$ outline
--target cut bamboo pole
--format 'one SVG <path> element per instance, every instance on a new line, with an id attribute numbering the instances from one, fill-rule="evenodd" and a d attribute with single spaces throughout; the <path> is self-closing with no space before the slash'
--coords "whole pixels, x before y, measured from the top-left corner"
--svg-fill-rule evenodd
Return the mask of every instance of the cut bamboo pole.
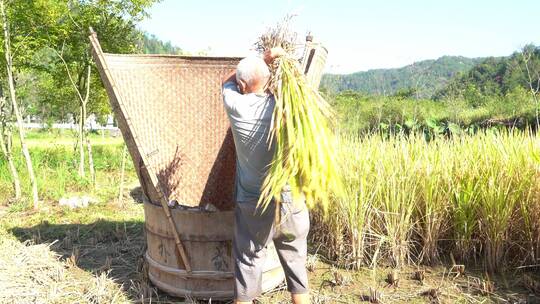
<path id="1" fill-rule="evenodd" d="M 124 145 L 122 154 L 121 173 L 120 182 L 120 186 L 118 200 L 120 204 L 123 204 L 124 187 L 125 171 L 125 167 L 127 155 L 127 147 L 128 146 Z"/>

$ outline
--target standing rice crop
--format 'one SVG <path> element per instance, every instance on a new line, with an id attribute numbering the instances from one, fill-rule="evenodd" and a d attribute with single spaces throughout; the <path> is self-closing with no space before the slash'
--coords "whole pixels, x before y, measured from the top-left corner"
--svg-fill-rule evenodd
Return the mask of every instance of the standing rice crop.
<path id="1" fill-rule="evenodd" d="M 338 240 L 332 246 L 327 248 L 333 250 L 336 255 L 347 256 L 344 266 L 350 266 L 356 269 L 370 261 L 369 257 L 365 249 L 369 244 L 372 239 L 367 229 L 371 225 L 366 221 L 369 221 L 376 192 L 376 179 L 375 175 L 365 173 L 374 171 L 374 165 L 372 157 L 376 157 L 376 153 L 370 149 L 368 153 L 362 154 L 354 153 L 359 149 L 360 142 L 349 138 L 343 138 L 339 143 L 340 169 L 343 175 L 344 187 L 344 195 L 340 197 L 335 197 L 331 208 L 332 212 L 327 221 L 333 220 L 331 227 L 333 227 L 333 231 L 339 231 Z M 339 210 L 343 216 L 334 213 Z M 377 148 L 374 146 L 370 146 L 369 148 Z"/>
<path id="2" fill-rule="evenodd" d="M 415 204 L 417 210 L 418 234 L 422 245 L 419 259 L 425 263 L 432 264 L 439 261 L 439 242 L 448 226 L 449 192 L 450 177 L 453 170 L 452 156 L 449 152 L 450 147 L 445 143 L 441 141 L 429 143 L 414 136 L 412 145 L 418 147 L 418 154 L 417 167 L 415 175 L 418 183 L 419 190 Z M 430 153 L 425 153 L 426 149 L 431 149 Z M 428 146 L 433 144 L 433 148 Z"/>
<path id="3" fill-rule="evenodd" d="M 411 255 L 411 237 L 413 233 L 414 225 L 415 195 L 419 189 L 414 176 L 417 153 L 407 141 L 393 141 L 380 138 L 373 141 L 376 146 L 377 156 L 375 160 L 375 176 L 377 183 L 373 208 L 374 216 L 371 229 L 373 234 L 379 241 L 379 245 L 374 253 L 372 265 L 376 265 L 377 259 L 386 255 L 386 260 L 394 266 L 398 267 L 410 261 Z"/>
<path id="4" fill-rule="evenodd" d="M 450 208 L 451 212 L 449 216 L 452 223 L 452 233 L 451 237 L 455 240 L 455 249 L 456 257 L 461 261 L 465 261 L 475 256 L 475 244 L 474 235 L 478 230 L 478 217 L 479 199 L 480 179 L 476 170 L 470 170 L 477 160 L 470 155 L 462 155 L 465 159 L 457 165 L 454 169 L 456 173 L 454 177 L 453 185 L 449 190 L 451 204 Z"/>
<path id="5" fill-rule="evenodd" d="M 540 141 L 535 142 L 524 140 L 524 150 L 529 152 L 529 155 L 521 155 L 523 165 L 522 170 L 525 178 L 528 184 L 523 186 L 523 195 L 519 202 L 519 214 L 522 220 L 518 235 L 523 244 L 521 249 L 524 253 L 522 263 L 535 264 L 540 258 L 540 187 L 536 186 L 540 184 Z"/>
<path id="6" fill-rule="evenodd" d="M 519 223 L 523 221 L 527 215 L 518 213 L 520 204 L 527 199 L 529 191 L 538 185 L 532 183 L 538 173 L 530 166 L 532 159 L 528 156 L 529 136 L 523 133 L 503 133 L 499 134 L 485 134 L 480 136 L 482 145 L 471 143 L 472 148 L 484 148 L 482 155 L 479 160 L 479 166 L 482 173 L 479 190 L 480 210 L 479 219 L 481 236 L 483 240 L 485 251 L 485 267 L 491 271 L 497 271 L 502 269 L 504 264 L 508 259 L 505 254 L 512 251 L 514 246 L 522 246 L 518 240 L 511 240 L 512 230 L 520 227 Z M 536 205 L 533 201 L 531 206 Z"/>
<path id="7" fill-rule="evenodd" d="M 463 135 L 450 138 L 442 137 L 427 141 L 421 136 L 396 136 L 384 137 L 376 135 L 361 137 L 344 136 L 340 141 L 338 153 L 345 184 L 345 197 L 335 198 L 329 206 L 327 218 L 314 214 L 313 239 L 322 242 L 321 246 L 331 252 L 327 255 L 341 264 L 355 267 L 381 264 L 399 266 L 408 263 L 433 263 L 439 260 L 449 260 L 451 251 L 461 264 L 480 262 L 491 272 L 497 272 L 510 265 L 523 266 L 537 263 L 540 245 L 540 151 L 540 136 L 523 132 L 481 132 L 475 135 Z"/>

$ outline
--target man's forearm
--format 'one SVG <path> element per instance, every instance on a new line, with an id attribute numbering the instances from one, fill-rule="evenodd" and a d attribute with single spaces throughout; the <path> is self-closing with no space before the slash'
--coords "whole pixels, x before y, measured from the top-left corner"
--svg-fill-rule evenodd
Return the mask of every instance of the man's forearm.
<path id="1" fill-rule="evenodd" d="M 231 81 L 235 83 L 236 83 L 236 70 L 233 70 L 225 76 L 222 80 L 222 84 L 226 84 L 224 83 Z"/>
<path id="2" fill-rule="evenodd" d="M 276 58 L 286 55 L 286 52 L 280 47 L 276 47 L 265 51 L 263 54 L 263 60 L 269 65 L 271 65 Z"/>

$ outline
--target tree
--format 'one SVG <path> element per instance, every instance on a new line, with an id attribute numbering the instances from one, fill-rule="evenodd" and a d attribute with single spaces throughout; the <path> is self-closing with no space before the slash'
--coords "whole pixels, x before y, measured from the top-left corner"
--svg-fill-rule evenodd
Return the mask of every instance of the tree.
<path id="1" fill-rule="evenodd" d="M 16 118 L 19 135 L 19 139 L 21 144 L 21 148 L 25 161 L 31 184 L 34 209 L 38 209 L 38 203 L 39 201 L 37 183 L 30 154 L 25 139 L 25 134 L 23 124 L 23 119 L 17 102 L 15 84 L 13 73 L 13 60 L 11 50 L 11 40 L 10 29 L 7 18 L 4 0 L 0 0 L 0 12 L 3 28 L 3 32 L 5 64 L 11 105 L 13 109 L 13 112 Z"/>
<path id="2" fill-rule="evenodd" d="M 170 41 L 164 42 L 158 39 L 155 35 L 144 33 L 141 40 L 140 39 L 140 44 L 139 48 L 146 54 L 172 54 L 181 55 L 184 53 L 182 49 L 178 47 L 173 45 Z"/>
<path id="3" fill-rule="evenodd" d="M 521 52 L 521 58 L 520 58 L 523 63 L 524 69 L 523 73 L 525 76 L 525 80 L 527 88 L 528 89 L 535 104 L 535 111 L 536 125 L 540 127 L 539 110 L 539 103 L 538 96 L 540 89 L 540 47 L 536 47 L 532 45 L 528 45 L 523 48 Z"/>
<path id="4" fill-rule="evenodd" d="M 79 0 L 77 1 L 68 1 L 66 14 L 68 18 L 63 19 L 60 30 L 56 29 L 56 35 L 52 35 L 50 41 L 50 47 L 55 53 L 62 70 L 56 70 L 55 78 L 62 86 L 69 85 L 74 93 L 76 103 L 78 103 L 79 113 L 78 117 L 79 129 L 78 147 L 80 156 L 79 169 L 79 174 L 85 177 L 85 152 L 84 145 L 86 144 L 88 153 L 89 165 L 92 180 L 94 180 L 91 146 L 87 136 L 85 126 L 89 113 L 89 105 L 93 110 L 108 109 L 108 105 L 98 74 L 91 71 L 95 69 L 91 59 L 88 37 L 88 28 L 93 27 L 99 34 L 102 45 L 105 50 L 116 53 L 131 53 L 136 51 L 137 43 L 140 39 L 140 32 L 134 27 L 146 14 L 145 9 L 155 2 L 155 0 L 90 1 Z M 67 77 L 69 83 L 64 82 Z M 95 86 L 95 90 L 90 89 Z"/>
<path id="5" fill-rule="evenodd" d="M 467 94 L 471 95 L 471 87 L 476 90 L 473 95 L 478 94 L 484 96 L 503 96 L 513 91 L 518 87 L 526 89 L 532 92 L 537 91 L 540 85 L 538 82 L 538 75 L 540 68 L 540 47 L 532 45 L 527 45 L 521 50 L 514 53 L 510 56 L 504 57 L 491 57 L 483 60 L 466 73 L 457 76 L 444 88 L 438 91 L 435 96 L 436 99 L 441 99 L 445 97 L 463 97 L 467 98 Z M 533 98 L 537 98 L 537 94 L 532 93 Z"/>
<path id="6" fill-rule="evenodd" d="M 90 25 L 98 31 L 104 49 L 110 52 L 136 52 L 140 34 L 135 25 L 146 16 L 145 10 L 157 0 L 70 0 L 66 1 L 48 0 L 18 1 L 0 0 L 0 12 L 3 28 L 1 56 L 5 59 L 0 73 L 3 79 L 7 79 L 6 86 L 9 90 L 9 101 L 16 119 L 23 153 L 30 176 L 35 209 L 38 205 L 37 184 L 34 174 L 29 152 L 24 139 L 23 118 L 26 110 L 32 113 L 47 112 L 52 116 L 64 118 L 69 113 L 75 116 L 80 124 L 78 149 L 81 154 L 81 165 L 84 173 L 84 144 L 88 147 L 88 152 L 91 156 L 90 144 L 85 135 L 84 123 L 89 113 L 103 114 L 109 110 L 105 92 L 91 60 L 87 30 Z M 34 97 L 19 99 L 18 85 L 29 84 L 20 91 Z M 31 105 L 24 103 L 31 100 Z"/>
<path id="7" fill-rule="evenodd" d="M 9 119 L 11 111 L 8 107 L 6 100 L 2 92 L 0 95 L 0 149 L 7 161 L 10 174 L 11 174 L 13 186 L 15 194 L 15 199 L 18 200 L 22 197 L 21 190 L 20 181 L 19 177 L 18 172 L 15 166 L 12 154 L 12 135 L 9 123 Z"/>
<path id="8" fill-rule="evenodd" d="M 394 95 L 393 96 L 397 98 L 399 100 L 411 99 L 416 96 L 418 92 L 416 88 L 401 88 L 403 89 L 398 89 Z"/>

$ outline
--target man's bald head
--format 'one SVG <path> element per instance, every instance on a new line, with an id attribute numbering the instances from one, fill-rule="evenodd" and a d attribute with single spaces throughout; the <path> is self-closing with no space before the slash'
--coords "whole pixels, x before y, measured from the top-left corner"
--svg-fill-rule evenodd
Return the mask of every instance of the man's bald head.
<path id="1" fill-rule="evenodd" d="M 236 73 L 236 79 L 243 93 L 264 93 L 264 88 L 270 77 L 270 72 L 268 66 L 262 58 L 254 56 L 250 56 L 241 60 L 237 66 Z"/>

